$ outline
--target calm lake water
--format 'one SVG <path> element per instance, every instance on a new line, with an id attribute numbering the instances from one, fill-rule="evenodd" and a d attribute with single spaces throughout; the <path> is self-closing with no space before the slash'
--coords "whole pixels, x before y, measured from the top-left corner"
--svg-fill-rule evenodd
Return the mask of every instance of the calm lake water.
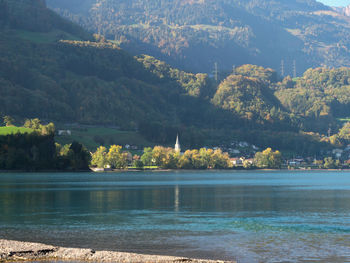
<path id="1" fill-rule="evenodd" d="M 344 172 L 216 172 L 139 172 L 98 174 L 94 173 L 63 174 L 57 173 L 25 174 L 0 174 L 0 238 L 40 242 L 63 246 L 92 248 L 98 250 L 112 250 L 217 259 L 236 260 L 241 263 L 268 262 L 350 262 L 350 172 Z"/>

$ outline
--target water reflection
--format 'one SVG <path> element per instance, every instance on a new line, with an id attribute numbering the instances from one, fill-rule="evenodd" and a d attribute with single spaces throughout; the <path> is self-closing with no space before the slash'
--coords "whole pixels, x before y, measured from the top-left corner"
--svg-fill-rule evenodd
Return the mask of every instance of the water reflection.
<path id="1" fill-rule="evenodd" d="M 346 173 L 252 173 L 203 172 L 199 173 L 164 173 L 90 174 L 0 174 L 0 238 L 8 238 L 49 243 L 57 245 L 73 246 L 151 253 L 224 259 L 239 259 L 243 262 L 277 262 L 282 258 L 286 261 L 301 261 L 335 259 L 350 259 L 350 175 Z"/>

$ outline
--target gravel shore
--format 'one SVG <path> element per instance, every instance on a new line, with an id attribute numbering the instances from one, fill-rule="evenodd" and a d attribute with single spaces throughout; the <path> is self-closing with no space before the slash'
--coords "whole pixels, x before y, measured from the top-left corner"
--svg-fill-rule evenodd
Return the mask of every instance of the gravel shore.
<path id="1" fill-rule="evenodd" d="M 179 262 L 208 263 L 235 263 L 232 261 L 223 261 L 207 260 L 184 258 L 168 256 L 148 255 L 121 252 L 105 251 L 96 251 L 89 249 L 67 248 L 48 245 L 37 243 L 23 242 L 0 239 L 0 262 L 12 261 L 49 260 L 75 261 L 90 262 L 109 262 L 132 263 L 152 263 Z"/>

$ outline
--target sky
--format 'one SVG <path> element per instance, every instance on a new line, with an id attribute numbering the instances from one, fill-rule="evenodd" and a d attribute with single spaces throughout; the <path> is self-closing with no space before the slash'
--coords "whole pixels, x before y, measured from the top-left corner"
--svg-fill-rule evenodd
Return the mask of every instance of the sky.
<path id="1" fill-rule="evenodd" d="M 318 1 L 330 6 L 346 6 L 350 5 L 350 0 L 318 0 Z"/>

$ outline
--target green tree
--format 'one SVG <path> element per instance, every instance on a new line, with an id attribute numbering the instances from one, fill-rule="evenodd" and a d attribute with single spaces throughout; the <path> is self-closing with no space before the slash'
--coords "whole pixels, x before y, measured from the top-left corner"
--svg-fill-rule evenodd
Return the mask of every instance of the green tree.
<path id="1" fill-rule="evenodd" d="M 154 150 L 150 147 L 146 147 L 145 149 L 144 147 L 144 152 L 142 156 L 141 155 L 141 160 L 144 165 L 145 166 L 149 166 L 153 165 L 153 153 L 151 152 Z"/>
<path id="2" fill-rule="evenodd" d="M 89 170 L 89 166 L 91 161 L 91 156 L 89 152 L 83 145 L 79 143 L 74 141 L 70 146 L 68 155 L 70 160 L 71 168 L 74 170 Z"/>
<path id="3" fill-rule="evenodd" d="M 143 169 L 144 165 L 142 161 L 141 162 L 141 157 L 137 155 L 134 155 L 133 158 L 133 166 L 134 166 L 138 169 Z"/>

